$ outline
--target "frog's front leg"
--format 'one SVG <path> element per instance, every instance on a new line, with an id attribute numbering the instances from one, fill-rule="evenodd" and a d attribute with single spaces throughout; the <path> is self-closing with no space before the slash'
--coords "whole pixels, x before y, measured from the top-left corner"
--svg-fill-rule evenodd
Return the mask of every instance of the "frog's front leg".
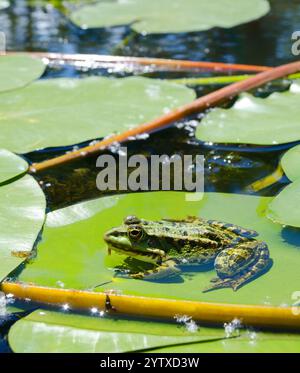
<path id="1" fill-rule="evenodd" d="M 204 290 L 204 292 L 221 288 L 230 287 L 234 290 L 236 290 L 251 279 L 263 271 L 267 266 L 270 261 L 268 247 L 264 242 L 252 241 L 247 241 L 235 247 L 222 250 L 216 258 L 215 261 L 215 268 L 219 277 L 213 280 L 213 284 Z"/>
<path id="2" fill-rule="evenodd" d="M 181 272 L 179 268 L 177 266 L 175 261 L 171 260 L 167 260 L 159 265 L 153 269 L 133 274 L 129 274 L 129 277 L 136 279 L 151 280 L 156 280 L 177 275 Z"/>

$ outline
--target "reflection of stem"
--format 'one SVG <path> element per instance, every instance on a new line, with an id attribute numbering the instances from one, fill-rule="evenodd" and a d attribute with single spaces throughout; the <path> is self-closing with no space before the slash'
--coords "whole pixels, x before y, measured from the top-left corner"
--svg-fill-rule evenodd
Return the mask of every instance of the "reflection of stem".
<path id="1" fill-rule="evenodd" d="M 300 320 L 299 316 L 293 307 L 284 307 L 215 303 L 191 301 L 146 297 L 118 294 L 109 294 L 109 303 L 116 313 L 136 316 L 151 317 L 157 317 L 174 320 L 174 315 L 189 315 L 193 320 L 222 325 L 226 322 L 230 322 L 235 318 L 242 320 L 245 326 L 249 326 L 265 328 L 290 329 L 300 329 Z M 44 287 L 27 284 L 8 282 L 1 283 L 1 290 L 7 294 L 12 294 L 19 299 L 24 299 L 28 298 L 35 302 L 49 304 L 58 306 L 67 303 L 71 309 L 88 310 L 97 304 L 101 309 L 105 309 L 108 299 L 106 293 L 101 293 L 79 290 L 61 289 Z"/>
<path id="2" fill-rule="evenodd" d="M 55 158 L 31 165 L 29 172 L 34 173 L 44 171 L 50 168 L 69 163 L 98 153 L 115 143 L 121 143 L 126 141 L 130 138 L 164 128 L 172 123 L 183 119 L 191 115 L 203 112 L 209 108 L 214 107 L 235 97 L 242 92 L 251 90 L 269 82 L 300 71 L 300 61 L 273 68 L 250 77 L 245 80 L 231 84 L 199 98 L 186 105 L 177 108 L 168 113 L 161 116 L 149 122 L 145 123 L 119 134 L 110 136 L 95 144 L 76 150 Z"/>
<path id="3" fill-rule="evenodd" d="M 249 185 L 247 189 L 250 191 L 254 192 L 258 192 L 278 182 L 284 176 L 284 172 L 280 164 L 275 171 L 271 174 L 261 179 L 254 182 L 250 185 Z"/>

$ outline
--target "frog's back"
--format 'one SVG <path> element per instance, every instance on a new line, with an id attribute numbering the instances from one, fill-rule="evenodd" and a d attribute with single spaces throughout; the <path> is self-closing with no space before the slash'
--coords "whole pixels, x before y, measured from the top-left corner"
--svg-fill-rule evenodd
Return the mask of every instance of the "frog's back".
<path id="1" fill-rule="evenodd" d="M 216 241 L 229 240 L 234 239 L 237 235 L 236 233 L 228 231 L 224 229 L 219 228 L 212 225 L 207 221 L 203 220 L 196 222 L 191 222 L 183 220 L 167 220 L 155 221 L 143 221 L 143 226 L 146 231 L 148 236 L 190 239 L 190 240 L 202 238 L 208 238 Z"/>

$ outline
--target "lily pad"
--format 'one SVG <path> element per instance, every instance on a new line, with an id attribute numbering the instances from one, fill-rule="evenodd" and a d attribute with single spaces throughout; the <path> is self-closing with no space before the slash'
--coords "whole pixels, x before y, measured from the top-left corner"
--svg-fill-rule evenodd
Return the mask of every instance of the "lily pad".
<path id="1" fill-rule="evenodd" d="M 28 165 L 26 161 L 22 158 L 4 149 L 0 149 L 0 184 L 18 176 L 24 173 L 25 173 L 28 168 Z"/>
<path id="2" fill-rule="evenodd" d="M 192 352 L 197 353 L 284 353 L 299 353 L 300 349 L 299 347 L 300 343 L 300 335 L 295 333 L 269 333 L 245 331 L 247 332 L 242 332 L 240 337 L 227 339 L 216 341 L 211 341 L 208 343 L 193 344 L 192 349 L 187 345 L 180 346 L 164 347 L 155 350 L 154 353 L 188 353 Z"/>
<path id="3" fill-rule="evenodd" d="M 28 56 L 23 55 L 11 56 L 7 56 L 3 55 L 5 56 L 0 56 L 0 93 L 5 91 L 9 91 L 26 86 L 33 81 L 39 78 L 44 72 L 46 67 L 42 60 Z M 1 117 L 4 115 L 1 113 Z"/>
<path id="4" fill-rule="evenodd" d="M 132 29 L 140 33 L 157 33 L 186 32 L 207 30 L 214 27 L 219 27 L 228 28 L 257 19 L 268 13 L 270 8 L 269 3 L 265 0 L 253 0 L 250 2 L 246 0 L 241 0 L 234 3 L 230 0 L 150 0 L 119 0 L 115 1 L 102 1 L 92 5 L 88 5 L 80 8 L 71 13 L 70 17 L 73 22 L 80 27 L 85 28 L 89 28 L 106 27 L 124 25 L 131 25 Z"/>
<path id="5" fill-rule="evenodd" d="M 220 338 L 224 338 L 224 330 L 203 328 L 194 333 L 189 332 L 183 327 L 175 324 L 149 321 L 138 321 L 122 319 L 110 319 L 106 317 L 91 317 L 73 314 L 66 314 L 39 310 L 19 321 L 10 329 L 9 336 L 9 343 L 14 352 L 40 353 L 45 352 L 84 353 L 107 352 L 105 353 L 128 352 L 143 350 L 165 346 L 189 344 L 190 350 L 192 343 L 209 341 Z"/>
<path id="6" fill-rule="evenodd" d="M 272 220 L 283 225 L 286 225 L 294 227 L 300 227 L 300 213 L 297 207 L 300 202 L 300 179 L 290 184 L 273 199 L 268 208 L 268 217 Z M 300 236 L 300 230 L 299 233 Z"/>
<path id="7" fill-rule="evenodd" d="M 51 227 L 57 227 L 69 225 L 79 221 L 85 220 L 104 210 L 112 207 L 118 203 L 118 200 L 123 196 L 119 196 L 115 198 L 101 198 L 77 204 L 51 212 L 47 214 L 46 226 Z"/>
<path id="8" fill-rule="evenodd" d="M 292 148 L 284 154 L 284 155 L 281 160 L 281 164 L 284 171 L 287 176 L 291 181 L 296 181 L 294 180 L 300 179 L 300 166 L 299 168 L 300 162 L 300 145 L 299 145 Z"/>
<path id="9" fill-rule="evenodd" d="M 300 110 L 300 83 L 293 83 L 289 91 L 282 93 L 273 93 L 267 98 L 256 98 L 249 94 L 242 94 L 240 97 L 230 109 L 214 109 L 204 117 L 197 129 L 196 135 L 198 139 L 202 141 L 224 143 L 240 143 L 245 144 L 268 145 L 287 143 L 300 140 L 300 128 L 299 124 Z"/>
<path id="10" fill-rule="evenodd" d="M 123 196 L 110 208 L 101 211 L 88 219 L 79 221 L 73 224 L 54 228 L 46 226 L 43 235 L 43 241 L 38 245 L 36 258 L 28 264 L 18 277 L 19 280 L 45 286 L 81 289 L 94 289 L 98 291 L 115 289 L 126 294 L 167 298 L 231 303 L 262 304 L 271 304 L 275 305 L 292 304 L 292 293 L 298 290 L 297 285 L 300 281 L 299 265 L 300 261 L 300 251 L 297 243 L 294 239 L 282 236 L 282 227 L 273 223 L 264 215 L 271 198 L 229 194 L 207 193 L 201 201 L 189 202 L 185 200 L 185 193 L 175 192 L 155 192 L 153 193 L 141 193 Z M 154 282 L 114 277 L 114 268 L 122 263 L 125 257 L 114 253 L 109 257 L 103 238 L 104 233 L 109 229 L 122 223 L 124 217 L 132 214 L 148 219 L 160 219 L 164 217 L 178 218 L 190 215 L 199 215 L 207 218 L 221 220 L 257 230 L 260 234 L 259 239 L 263 240 L 268 244 L 274 265 L 269 271 L 235 292 L 230 289 L 222 289 L 202 294 L 203 289 L 209 284 L 211 278 L 215 277 L 215 271 L 194 269 L 184 271 L 180 277 L 160 282 Z M 108 281 L 112 282 L 105 285 L 100 285 Z M 108 199 L 115 199 L 115 197 L 104 197 Z"/>
<path id="11" fill-rule="evenodd" d="M 91 77 L 83 79 L 52 79 L 38 81 L 21 90 L 1 94 L 0 109 L 0 146 L 17 153 L 23 153 L 47 147 L 72 145 L 87 140 L 106 136 L 113 133 L 123 131 L 139 124 L 153 119 L 174 108 L 192 101 L 195 97 L 195 91 L 176 84 L 151 79 L 135 77 L 115 79 L 99 77 Z"/>
<path id="12" fill-rule="evenodd" d="M 16 266 L 20 264 L 31 251 L 44 222 L 46 202 L 44 194 L 36 181 L 30 176 L 27 175 L 22 178 L 12 183 L 0 186 L 0 281 L 12 271 Z"/>

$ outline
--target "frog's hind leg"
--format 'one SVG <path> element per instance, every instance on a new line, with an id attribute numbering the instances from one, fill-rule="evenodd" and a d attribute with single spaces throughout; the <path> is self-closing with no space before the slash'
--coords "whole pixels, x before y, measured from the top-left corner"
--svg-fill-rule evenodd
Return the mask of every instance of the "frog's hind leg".
<path id="1" fill-rule="evenodd" d="M 260 254 L 258 259 L 254 264 L 252 267 L 250 267 L 248 271 L 244 271 L 234 282 L 232 285 L 232 289 L 235 291 L 237 290 L 246 283 L 260 274 L 267 268 L 271 262 L 269 255 L 269 251 L 267 245 L 263 242 L 259 242 L 260 248 Z"/>
<path id="2" fill-rule="evenodd" d="M 212 220 L 207 220 L 207 223 L 211 224 L 211 225 L 221 229 L 225 229 L 230 231 L 238 235 L 248 238 L 253 238 L 259 235 L 258 234 L 255 230 L 253 230 L 247 229 L 240 226 L 229 223 L 224 222 L 220 221 Z"/>
<path id="3" fill-rule="evenodd" d="M 265 269 L 270 262 L 268 246 L 264 242 L 250 241 L 247 242 L 243 243 L 234 248 L 228 248 L 222 251 L 217 257 L 215 261 L 215 267 L 219 277 L 212 280 L 212 285 L 205 289 L 204 292 L 227 287 L 231 287 L 235 291 L 247 282 L 255 277 Z"/>
<path id="4" fill-rule="evenodd" d="M 153 269 L 133 274 L 130 274 L 129 277 L 136 279 L 151 280 L 149 281 L 155 280 L 159 280 L 168 277 L 172 277 L 178 275 L 181 271 L 176 265 L 176 263 L 172 260 L 167 260 L 167 261 L 158 266 Z"/>

